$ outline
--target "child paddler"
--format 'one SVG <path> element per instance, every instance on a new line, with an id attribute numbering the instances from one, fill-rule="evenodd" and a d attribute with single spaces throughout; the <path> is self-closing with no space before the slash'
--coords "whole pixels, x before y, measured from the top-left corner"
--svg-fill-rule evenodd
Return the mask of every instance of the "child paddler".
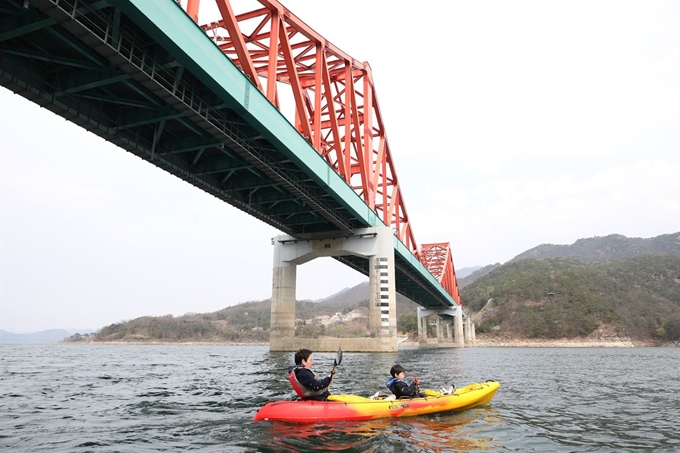
<path id="1" fill-rule="evenodd" d="M 410 384 L 405 381 L 405 368 L 399 364 L 395 364 L 390 371 L 390 376 L 386 380 L 386 387 L 394 394 L 396 398 L 408 397 L 409 398 L 426 396 L 420 392 L 420 386 L 417 380 Z"/>
<path id="2" fill-rule="evenodd" d="M 330 394 L 328 390 L 333 378 L 335 371 L 335 365 L 329 376 L 321 378 L 312 370 L 313 363 L 312 351 L 304 348 L 297 351 L 294 356 L 295 365 L 288 368 L 288 378 L 294 390 L 301 399 L 310 400 L 326 400 Z"/>

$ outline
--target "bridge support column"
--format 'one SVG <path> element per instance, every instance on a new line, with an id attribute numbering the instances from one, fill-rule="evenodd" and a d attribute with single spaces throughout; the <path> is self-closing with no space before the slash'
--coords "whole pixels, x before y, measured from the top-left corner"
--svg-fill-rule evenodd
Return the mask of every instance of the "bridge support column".
<path id="1" fill-rule="evenodd" d="M 369 329 L 371 337 L 394 339 L 396 351 L 396 337 L 397 333 L 396 310 L 394 239 L 391 228 L 377 228 L 377 253 L 369 258 Z"/>
<path id="2" fill-rule="evenodd" d="M 460 347 L 464 347 L 465 343 L 464 344 L 463 321 L 463 314 L 461 308 L 454 317 L 454 342 L 456 346 Z"/>
<path id="3" fill-rule="evenodd" d="M 274 257 L 272 291 L 271 306 L 271 322 L 270 349 L 275 350 L 279 350 L 281 342 L 294 337 L 295 325 L 296 283 L 296 264 L 286 261 L 282 259 L 282 252 L 283 244 L 279 242 L 275 242 L 274 247 Z"/>
<path id="4" fill-rule="evenodd" d="M 464 347 L 462 319 L 462 309 L 459 305 L 446 309 L 428 309 L 421 307 L 417 307 L 418 337 L 419 347 Z M 433 314 L 439 315 L 437 322 L 437 336 L 436 343 L 429 343 L 427 336 L 427 317 Z M 446 329 L 446 337 L 444 334 L 444 329 Z"/>
<path id="5" fill-rule="evenodd" d="M 273 239 L 274 251 L 271 315 L 270 351 L 293 351 L 302 347 L 321 352 L 336 352 L 340 343 L 343 350 L 365 352 L 396 352 L 397 342 L 394 241 L 393 231 L 387 227 L 373 227 L 357 230 L 353 236 L 341 235 L 334 237 L 323 236 L 319 238 L 299 239 L 283 234 Z M 339 338 L 295 338 L 296 266 L 320 257 L 346 256 L 353 255 L 368 259 L 369 263 L 369 315 L 368 326 L 369 338 L 343 338 L 341 342 Z"/>
<path id="6" fill-rule="evenodd" d="M 424 313 L 427 311 L 422 307 L 417 307 L 417 311 L 416 316 L 417 316 L 418 336 L 418 340 L 419 344 L 423 345 L 427 344 L 427 318 L 428 314 Z"/>
<path id="7" fill-rule="evenodd" d="M 471 340 L 473 344 L 476 342 L 476 331 L 475 324 L 473 323 L 471 323 Z"/>
<path id="8" fill-rule="evenodd" d="M 450 316 L 440 316 L 437 320 L 437 336 L 438 334 L 437 342 L 440 347 L 449 347 L 453 345 L 452 326 L 452 322 Z"/>
<path id="9" fill-rule="evenodd" d="M 472 325 L 471 319 L 469 316 L 465 318 L 464 323 L 464 341 L 466 345 L 470 345 L 472 341 L 472 331 L 471 333 Z"/>

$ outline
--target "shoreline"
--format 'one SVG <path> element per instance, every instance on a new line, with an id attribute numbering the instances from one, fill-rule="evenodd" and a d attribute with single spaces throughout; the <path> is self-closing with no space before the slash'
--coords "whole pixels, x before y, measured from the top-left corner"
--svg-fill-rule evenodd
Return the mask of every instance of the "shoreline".
<path id="1" fill-rule="evenodd" d="M 563 348 L 629 348 L 655 346 L 650 344 L 641 344 L 636 346 L 631 340 L 607 341 L 568 340 L 530 340 L 526 339 L 518 340 L 504 340 L 494 339 L 490 340 L 477 340 L 472 347 L 511 347 L 534 348 L 556 347 Z"/>
<path id="2" fill-rule="evenodd" d="M 656 343 L 649 341 L 635 341 L 628 337 L 619 337 L 617 336 L 593 338 L 553 339 L 533 339 L 485 336 L 478 337 L 471 345 L 467 345 L 464 347 L 476 348 L 474 347 L 485 348 L 503 347 L 514 348 L 623 348 L 646 347 L 676 347 L 680 345 L 671 343 L 665 344 Z M 418 342 L 404 342 L 400 345 L 418 347 Z M 433 347 L 437 347 L 436 341 L 428 341 Z"/>
<path id="3" fill-rule="evenodd" d="M 466 344 L 463 348 L 623 348 L 646 347 L 662 347 L 665 345 L 641 344 L 636 345 L 629 342 L 598 342 L 576 341 L 533 341 L 529 340 L 489 341 L 479 341 L 479 340 L 470 345 Z M 419 343 L 415 342 L 403 342 L 398 346 L 405 347 L 419 347 Z M 437 348 L 439 343 L 433 342 L 428 342 L 428 347 Z M 452 346 L 441 346 L 444 348 Z"/>
<path id="4" fill-rule="evenodd" d="M 680 347 L 680 343 L 657 344 L 649 342 L 634 342 L 630 339 L 591 340 L 583 339 L 538 340 L 526 339 L 484 338 L 476 340 L 473 344 L 464 346 L 466 348 L 583 348 L 624 348 L 647 347 Z M 117 345 L 159 345 L 214 346 L 269 346 L 269 342 L 174 342 L 152 341 L 109 341 L 95 342 L 90 341 L 86 342 L 60 342 L 59 344 Z M 397 347 L 419 347 L 419 343 L 411 341 L 400 341 Z M 439 347 L 437 341 L 429 341 L 427 347 Z"/>

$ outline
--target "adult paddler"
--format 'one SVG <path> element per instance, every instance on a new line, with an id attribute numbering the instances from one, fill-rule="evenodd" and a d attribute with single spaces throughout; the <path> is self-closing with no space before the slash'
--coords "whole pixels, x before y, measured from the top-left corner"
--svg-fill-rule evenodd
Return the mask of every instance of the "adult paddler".
<path id="1" fill-rule="evenodd" d="M 329 376 L 321 378 L 312 370 L 313 364 L 313 351 L 304 348 L 299 350 L 294 354 L 295 365 L 288 368 L 288 378 L 294 390 L 301 399 L 310 400 L 326 400 L 330 394 L 328 389 L 333 379 L 335 373 L 337 362 L 335 363 Z"/>

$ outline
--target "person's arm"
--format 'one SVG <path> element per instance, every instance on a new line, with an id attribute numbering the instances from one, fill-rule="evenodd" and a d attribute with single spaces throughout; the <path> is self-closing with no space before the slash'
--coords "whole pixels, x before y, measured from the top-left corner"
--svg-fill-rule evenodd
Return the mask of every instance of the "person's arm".
<path id="1" fill-rule="evenodd" d="M 408 392 L 410 392 L 408 384 L 407 384 L 403 381 L 397 381 L 394 386 L 395 390 L 395 394 L 398 398 L 404 396 L 413 396 Z"/>
<path id="2" fill-rule="evenodd" d="M 329 387 L 332 377 L 329 376 L 321 379 L 317 379 L 313 372 L 307 369 L 302 369 L 297 372 L 297 376 L 298 382 L 306 387 L 311 389 L 313 391 L 317 391 Z"/>
<path id="3" fill-rule="evenodd" d="M 419 396 L 419 384 L 415 382 L 412 382 L 408 387 L 408 396 L 412 397 Z"/>
<path id="4" fill-rule="evenodd" d="M 415 397 L 419 396 L 418 386 L 415 382 L 410 384 L 410 385 L 402 381 L 396 383 L 395 387 L 398 392 L 398 397 L 404 396 L 411 397 Z"/>

